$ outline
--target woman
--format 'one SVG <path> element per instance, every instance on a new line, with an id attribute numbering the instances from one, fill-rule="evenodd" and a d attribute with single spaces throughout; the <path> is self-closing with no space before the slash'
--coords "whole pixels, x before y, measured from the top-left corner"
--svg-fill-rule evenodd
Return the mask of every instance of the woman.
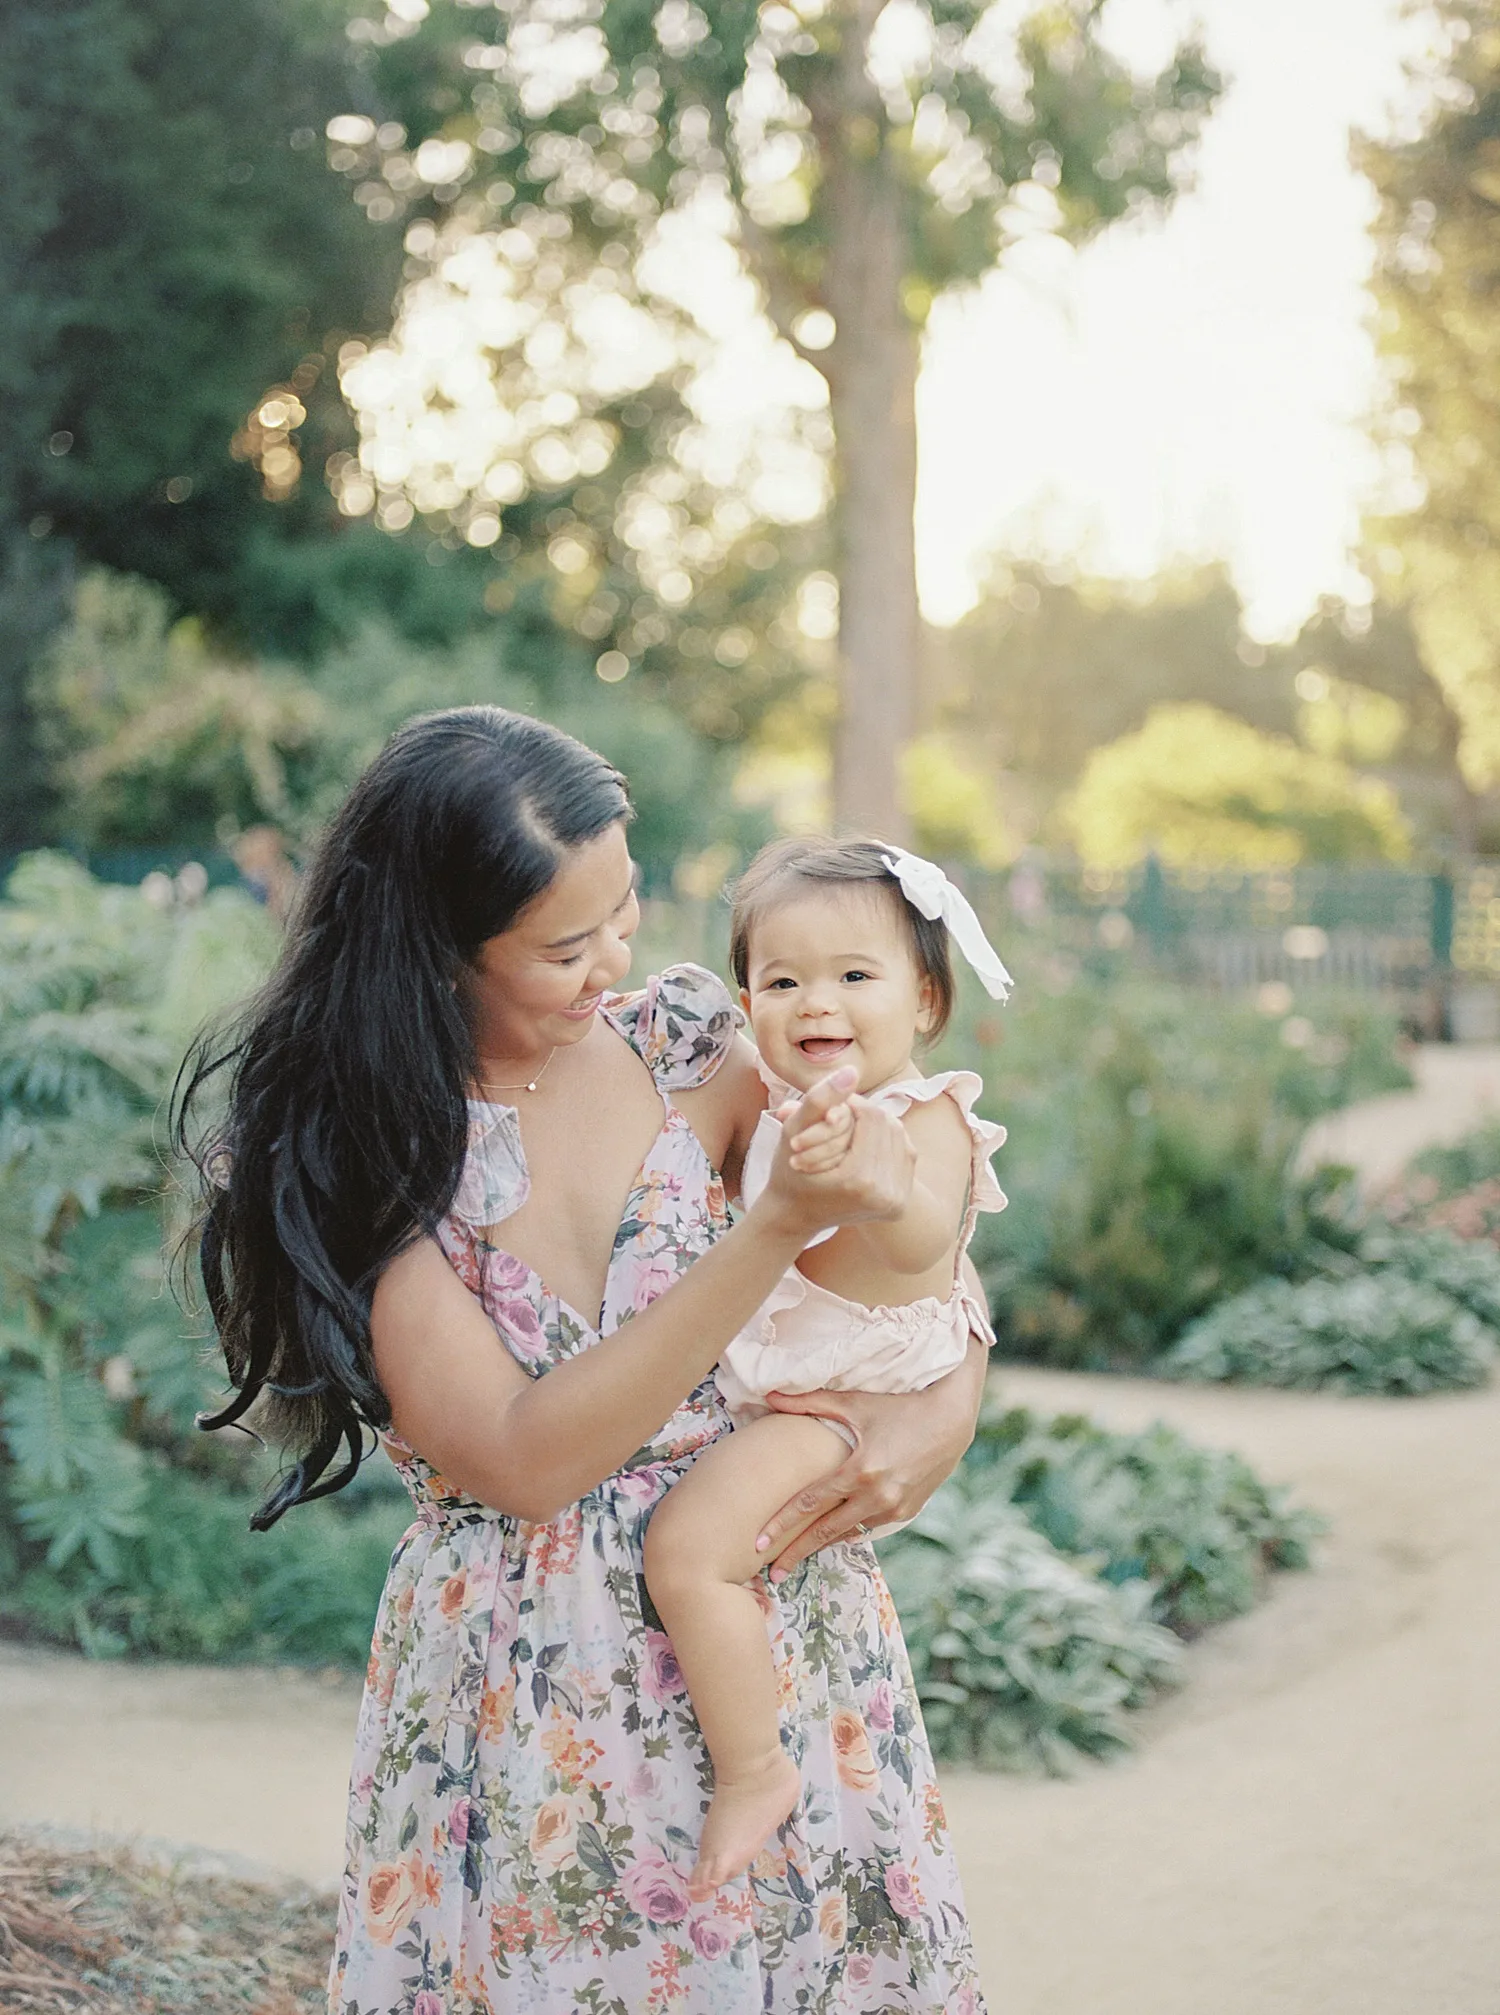
<path id="1" fill-rule="evenodd" d="M 222 1067 L 232 1073 L 228 1123 L 210 1156 L 203 1270 L 237 1395 L 216 1426 L 255 1402 L 301 1454 L 257 1522 L 349 1480 L 365 1422 L 379 1430 L 418 1507 L 381 1601 L 360 1724 L 330 2008 L 338 2015 L 625 2015 L 976 2009 L 980 2006 L 953 1864 L 897 1624 L 863 1529 L 916 1511 L 969 1442 L 982 1378 L 982 1353 L 921 1396 L 808 1395 L 794 1404 L 845 1418 L 859 1445 L 837 1474 L 782 1512 L 769 1530 L 777 1584 L 765 1603 L 803 1800 L 776 1847 L 706 1906 L 689 1903 L 685 1879 L 709 1790 L 704 1751 L 668 1644 L 643 1594 L 640 1544 L 653 1505 L 725 1421 L 710 1373 L 718 1356 L 817 1229 L 899 1210 L 911 1183 L 910 1152 L 899 1126 L 828 1080 L 790 1124 L 764 1197 L 732 1228 L 724 1205 L 765 1096 L 720 982 L 690 966 L 620 1000 L 637 915 L 623 780 L 599 757 L 541 722 L 475 707 L 416 721 L 391 740 L 335 819 L 309 878 L 282 962 L 232 1047 L 199 1059 L 186 1102 Z M 854 1141 L 836 1177 L 799 1171 L 794 1157 L 841 1127 Z"/>

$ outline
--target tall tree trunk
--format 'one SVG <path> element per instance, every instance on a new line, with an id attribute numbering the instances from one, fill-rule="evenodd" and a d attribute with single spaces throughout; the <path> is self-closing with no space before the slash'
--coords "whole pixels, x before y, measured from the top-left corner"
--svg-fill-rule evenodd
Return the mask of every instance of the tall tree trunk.
<path id="1" fill-rule="evenodd" d="M 866 828 L 898 842 L 907 835 L 898 786 L 900 753 L 914 732 L 916 675 L 920 636 L 915 567 L 914 514 L 916 479 L 915 391 L 919 340 L 901 310 L 898 223 L 893 203 L 869 208 L 859 238 L 863 258 L 850 257 L 849 292 L 829 286 L 840 331 L 838 364 L 832 374 L 831 404 L 835 433 L 836 520 L 840 586 L 840 700 L 834 763 L 835 812 L 841 826 Z"/>
<path id="2" fill-rule="evenodd" d="M 908 831 L 899 793 L 899 758 L 915 727 L 915 696 L 920 635 L 915 566 L 916 419 L 915 396 L 919 339 L 901 304 L 907 257 L 900 185 L 883 144 L 883 106 L 866 70 L 868 35 L 880 10 L 879 0 L 851 0 L 838 63 L 837 106 L 812 109 L 822 142 L 828 234 L 823 292 L 838 332 L 825 364 L 835 433 L 835 505 L 840 587 L 840 704 L 834 762 L 835 815 L 840 825 L 900 841 Z"/>

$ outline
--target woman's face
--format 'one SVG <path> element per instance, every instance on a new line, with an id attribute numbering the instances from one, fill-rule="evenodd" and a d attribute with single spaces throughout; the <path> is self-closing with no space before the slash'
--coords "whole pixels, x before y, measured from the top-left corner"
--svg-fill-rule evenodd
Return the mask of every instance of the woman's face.
<path id="1" fill-rule="evenodd" d="M 618 987 L 631 965 L 628 941 L 640 922 L 634 875 L 623 823 L 565 853 L 553 881 L 506 932 L 483 943 L 472 967 L 477 1046 L 481 1059 L 532 1061 L 540 1054 L 581 1040 L 589 1033 L 602 994 Z"/>

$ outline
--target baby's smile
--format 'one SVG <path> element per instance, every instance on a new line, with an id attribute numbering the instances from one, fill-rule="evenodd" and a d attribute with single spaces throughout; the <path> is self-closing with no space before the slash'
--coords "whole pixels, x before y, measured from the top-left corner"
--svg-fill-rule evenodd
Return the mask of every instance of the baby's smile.
<path id="1" fill-rule="evenodd" d="M 804 1037 L 793 1046 L 810 1061 L 821 1062 L 831 1061 L 841 1056 L 852 1046 L 853 1037 Z"/>

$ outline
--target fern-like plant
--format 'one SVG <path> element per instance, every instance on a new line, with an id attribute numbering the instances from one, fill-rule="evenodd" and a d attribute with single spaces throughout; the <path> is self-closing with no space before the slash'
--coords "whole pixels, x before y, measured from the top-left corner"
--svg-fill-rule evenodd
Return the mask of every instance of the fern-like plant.
<path id="1" fill-rule="evenodd" d="M 187 1453 L 192 1413 L 214 1390 L 187 1326 L 165 1288 L 162 1241 L 172 1186 L 156 1145 L 159 1117 L 186 1029 L 212 1000 L 250 981 L 269 946 L 267 924 L 247 898 L 217 895 L 202 905 L 152 904 L 140 891 L 102 886 L 64 857 L 39 854 L 16 869 L 0 911 L 0 1531 L 9 1588 L 22 1594 L 44 1581 L 66 1606 L 70 1636 L 97 1644 L 96 1612 L 131 1579 L 145 1531 L 152 1454 Z"/>

